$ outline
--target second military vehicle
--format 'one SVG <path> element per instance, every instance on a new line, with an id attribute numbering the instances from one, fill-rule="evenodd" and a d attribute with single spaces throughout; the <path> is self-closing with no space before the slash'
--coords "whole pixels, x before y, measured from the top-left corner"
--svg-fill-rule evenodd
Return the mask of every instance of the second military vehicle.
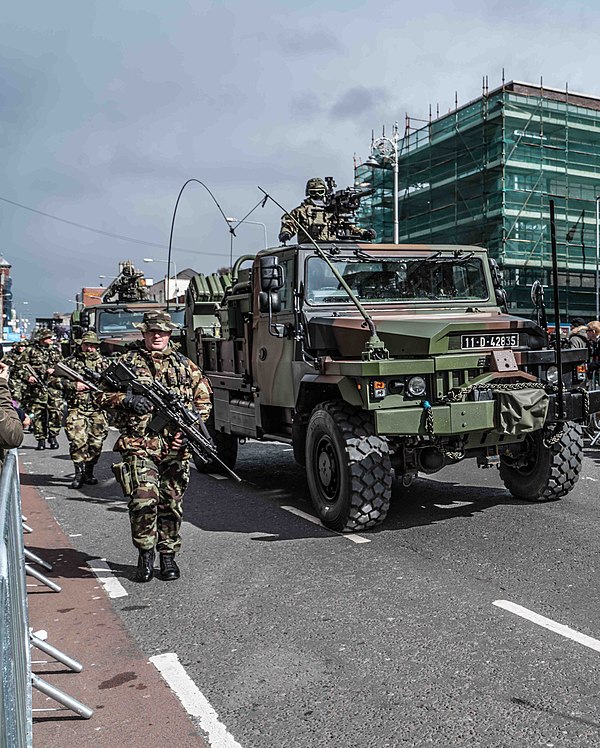
<path id="1" fill-rule="evenodd" d="M 134 326 L 142 321 L 144 313 L 151 310 L 164 310 L 167 304 L 149 301 L 143 272 L 135 268 L 131 261 L 127 260 L 119 263 L 119 274 L 104 291 L 100 303 L 85 307 L 73 314 L 71 324 L 71 338 L 74 343 L 86 329 L 95 330 L 101 342 L 100 351 L 105 355 L 116 355 L 123 352 L 128 344 L 140 338 L 140 331 Z M 183 328 L 184 314 L 184 305 L 171 303 L 169 309 L 173 322 Z M 174 342 L 180 342 L 183 334 L 176 331 L 173 337 Z"/>

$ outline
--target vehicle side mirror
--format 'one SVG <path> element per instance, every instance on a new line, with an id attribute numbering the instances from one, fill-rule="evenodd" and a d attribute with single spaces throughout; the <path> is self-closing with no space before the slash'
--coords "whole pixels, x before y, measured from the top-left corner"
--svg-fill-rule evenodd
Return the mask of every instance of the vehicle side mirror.
<path id="1" fill-rule="evenodd" d="M 276 291 L 267 292 L 261 291 L 258 295 L 259 308 L 261 313 L 265 313 L 269 312 L 273 314 L 278 314 L 281 310 L 281 301 L 278 292 Z"/>
<path id="2" fill-rule="evenodd" d="M 261 291 L 267 293 L 279 290 L 283 287 L 285 281 L 283 268 L 279 264 L 278 258 L 274 256 L 264 256 L 260 258 L 260 285 Z"/>

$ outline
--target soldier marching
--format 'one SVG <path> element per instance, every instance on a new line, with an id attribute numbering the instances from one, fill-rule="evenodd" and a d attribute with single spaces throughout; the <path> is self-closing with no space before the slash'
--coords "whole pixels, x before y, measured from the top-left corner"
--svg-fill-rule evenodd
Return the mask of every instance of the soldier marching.
<path id="1" fill-rule="evenodd" d="M 33 418 L 33 432 L 37 442 L 36 450 L 42 450 L 46 448 L 46 439 L 50 449 L 59 449 L 57 438 L 61 428 L 63 401 L 61 384 L 57 380 L 49 381 L 54 371 L 55 364 L 62 359 L 60 351 L 53 345 L 54 337 L 53 332 L 48 329 L 40 329 L 34 336 L 32 343 L 27 349 L 20 366 L 26 368 L 24 376 L 27 385 L 25 395 L 29 409 Z"/>
<path id="2" fill-rule="evenodd" d="M 70 484 L 70 488 L 79 489 L 83 484 L 96 485 L 98 481 L 94 474 L 94 468 L 99 459 L 104 441 L 108 433 L 108 420 L 105 412 L 99 408 L 88 386 L 81 382 L 64 380 L 64 390 L 68 407 L 65 430 L 69 445 L 70 456 L 74 466 L 74 477 Z M 76 372 L 86 376 L 90 374 L 100 374 L 107 366 L 107 359 L 99 353 L 100 340 L 95 332 L 89 331 L 83 334 L 78 349 L 75 353 L 66 359 L 64 363 Z"/>

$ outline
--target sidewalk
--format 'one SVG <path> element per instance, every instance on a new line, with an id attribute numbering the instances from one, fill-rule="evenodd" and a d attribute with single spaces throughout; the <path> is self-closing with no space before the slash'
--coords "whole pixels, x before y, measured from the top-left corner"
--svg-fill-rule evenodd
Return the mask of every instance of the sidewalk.
<path id="1" fill-rule="evenodd" d="M 33 748 L 132 748 L 167 745 L 183 748 L 208 748 L 179 701 L 127 632 L 103 589 L 86 564 L 84 556 L 74 549 L 54 518 L 48 504 L 34 488 L 22 485 L 23 512 L 34 532 L 24 536 L 26 547 L 55 566 L 53 572 L 41 571 L 63 588 L 56 594 L 28 575 L 29 622 L 34 632 L 45 629 L 48 633 L 48 642 L 84 665 L 82 673 L 74 673 L 36 649 L 32 649 L 32 660 L 50 660 L 47 664 L 32 664 L 33 672 L 94 710 L 92 718 L 86 721 L 37 691 L 33 690 Z"/>

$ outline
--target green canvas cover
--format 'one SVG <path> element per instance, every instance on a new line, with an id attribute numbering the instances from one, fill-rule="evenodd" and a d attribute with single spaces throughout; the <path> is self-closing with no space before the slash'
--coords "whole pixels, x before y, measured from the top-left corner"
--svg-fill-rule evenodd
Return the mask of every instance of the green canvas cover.
<path id="1" fill-rule="evenodd" d="M 532 389 L 523 390 L 501 391 L 495 391 L 496 403 L 496 418 L 498 431 L 512 435 L 518 435 L 542 429 L 545 422 L 549 403 L 549 397 L 543 389 Z"/>

